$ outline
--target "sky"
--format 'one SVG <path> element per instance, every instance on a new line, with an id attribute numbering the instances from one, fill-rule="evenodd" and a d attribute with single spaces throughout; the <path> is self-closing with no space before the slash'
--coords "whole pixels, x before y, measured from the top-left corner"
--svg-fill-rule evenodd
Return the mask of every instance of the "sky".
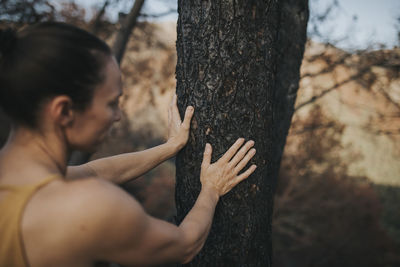
<path id="1" fill-rule="evenodd" d="M 389 48 L 400 45 L 396 32 L 400 31 L 400 21 L 398 24 L 399 29 L 396 30 L 396 18 L 400 18 L 400 0 L 309 0 L 310 10 L 310 17 L 323 13 L 325 9 L 335 1 L 338 3 L 325 21 L 317 23 L 321 36 L 319 37 L 314 34 L 309 36 L 318 41 L 325 41 L 333 43 L 337 47 L 347 50 L 353 50 L 371 48 L 379 48 L 379 44 L 383 44 Z M 163 13 L 171 9 L 176 9 L 177 1 L 171 0 L 146 0 L 143 9 L 145 13 L 154 14 Z M 107 14 L 112 20 L 116 20 L 118 15 L 118 11 L 123 10 L 127 12 L 130 10 L 133 1 L 122 1 L 121 5 L 112 7 Z M 89 12 L 99 6 L 102 1 L 94 0 L 75 0 L 75 2 L 86 7 Z M 174 13 L 162 18 L 162 20 L 177 20 L 177 13 Z M 310 20 L 309 27 L 309 32 L 312 32 L 312 24 Z"/>
<path id="2" fill-rule="evenodd" d="M 400 0 L 337 0 L 338 6 L 332 12 L 327 22 L 321 24 L 321 30 L 324 36 L 328 36 L 332 39 L 344 39 L 338 45 L 345 49 L 367 48 L 378 43 L 384 44 L 391 49 L 395 45 L 400 46 L 397 34 L 400 29 L 400 22 L 397 23 L 398 30 L 396 30 L 396 18 L 400 18 Z M 310 0 L 310 10 L 311 14 L 316 14 L 321 12 L 328 5 L 334 1 L 330 0 Z M 348 36 L 347 40 L 342 37 Z"/>

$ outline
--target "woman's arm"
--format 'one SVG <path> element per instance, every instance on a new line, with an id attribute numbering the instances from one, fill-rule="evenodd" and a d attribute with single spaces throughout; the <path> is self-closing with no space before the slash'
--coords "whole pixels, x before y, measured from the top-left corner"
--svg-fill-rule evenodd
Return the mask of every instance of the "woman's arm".
<path id="1" fill-rule="evenodd" d="M 184 120 L 182 123 L 177 106 L 177 97 L 175 95 L 169 109 L 169 137 L 167 142 L 161 145 L 142 151 L 122 154 L 92 161 L 79 166 L 71 166 L 67 168 L 66 179 L 74 179 L 94 177 L 105 179 L 114 183 L 121 184 L 138 177 L 147 172 L 166 160 L 172 157 L 187 143 L 190 126 L 190 122 L 194 112 L 193 107 L 189 106 L 186 110 Z"/>
<path id="2" fill-rule="evenodd" d="M 89 186 L 95 196 L 90 194 L 90 198 L 98 204 L 89 203 L 93 217 L 89 222 L 97 222 L 86 227 L 92 230 L 82 239 L 91 241 L 89 247 L 78 250 L 84 256 L 96 260 L 103 260 L 115 262 L 128 266 L 141 266 L 154 265 L 169 262 L 178 262 L 187 263 L 201 250 L 209 233 L 212 224 L 215 208 L 220 197 L 230 191 L 234 186 L 254 172 L 255 166 L 253 165 L 244 172 L 239 174 L 254 155 L 256 150 L 251 148 L 255 143 L 250 141 L 243 145 L 244 139 L 239 139 L 217 162 L 210 164 L 212 150 L 210 144 L 206 147 L 201 168 L 201 173 L 200 177 L 202 188 L 194 206 L 178 227 L 174 225 L 147 215 L 136 201 L 128 197 L 120 188 L 107 186 L 105 191 L 101 188 L 97 190 L 94 186 Z M 97 203 L 101 201 L 101 206 Z"/>
<path id="3" fill-rule="evenodd" d="M 87 178 L 91 177 L 102 178 L 117 184 L 121 184 L 140 176 L 176 154 L 177 149 L 175 145 L 167 142 L 161 145 L 145 150 L 138 152 L 126 153 L 109 157 L 98 159 L 79 166 L 74 166 L 68 167 L 67 174 L 67 179 Z"/>

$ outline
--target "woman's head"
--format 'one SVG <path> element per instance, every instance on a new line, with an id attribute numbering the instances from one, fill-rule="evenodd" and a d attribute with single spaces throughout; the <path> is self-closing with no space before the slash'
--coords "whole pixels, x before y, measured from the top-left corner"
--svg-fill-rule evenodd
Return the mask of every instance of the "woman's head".
<path id="1" fill-rule="evenodd" d="M 0 106 L 4 111 L 15 123 L 35 129 L 39 125 L 41 106 L 48 100 L 59 95 L 70 97 L 73 108 L 78 111 L 84 111 L 90 104 L 94 95 L 95 88 L 104 82 L 106 78 L 106 67 L 110 60 L 111 56 L 110 48 L 104 42 L 93 35 L 76 27 L 63 23 L 48 22 L 26 27 L 17 33 L 9 29 L 0 30 Z"/>

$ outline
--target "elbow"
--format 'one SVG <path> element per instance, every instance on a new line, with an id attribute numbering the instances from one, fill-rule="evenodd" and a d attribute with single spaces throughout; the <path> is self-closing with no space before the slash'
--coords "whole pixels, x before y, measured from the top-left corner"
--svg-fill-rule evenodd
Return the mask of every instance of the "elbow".
<path id="1" fill-rule="evenodd" d="M 204 244 L 200 238 L 200 240 L 191 235 L 187 236 L 186 235 L 185 241 L 182 247 L 182 251 L 183 251 L 180 261 L 181 264 L 186 264 L 192 261 L 195 256 L 199 253 L 202 248 Z"/>
<path id="2" fill-rule="evenodd" d="M 192 259 L 195 257 L 187 257 L 189 258 L 185 258 L 181 261 L 179 262 L 182 264 L 187 264 L 192 261 Z"/>
<path id="3" fill-rule="evenodd" d="M 186 264 L 192 261 L 195 256 L 197 255 L 197 252 L 193 251 L 189 251 L 185 253 L 180 261 L 181 264 Z"/>

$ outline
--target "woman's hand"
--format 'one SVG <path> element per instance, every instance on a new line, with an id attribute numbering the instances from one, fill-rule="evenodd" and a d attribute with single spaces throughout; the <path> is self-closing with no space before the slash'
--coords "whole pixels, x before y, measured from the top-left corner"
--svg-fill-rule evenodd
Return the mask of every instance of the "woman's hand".
<path id="1" fill-rule="evenodd" d="M 246 178 L 255 171 L 257 165 L 252 165 L 244 172 L 239 175 L 239 172 L 244 168 L 251 158 L 255 155 L 256 151 L 253 147 L 254 145 L 254 141 L 249 141 L 243 146 L 244 139 L 240 137 L 219 160 L 212 164 L 211 163 L 212 148 L 210 144 L 206 144 L 206 146 L 201 167 L 201 173 L 200 178 L 203 188 L 213 189 L 217 193 L 218 197 L 224 195 L 240 182 Z"/>
<path id="2" fill-rule="evenodd" d="M 190 123 L 194 112 L 194 108 L 192 106 L 188 106 L 186 109 L 183 122 L 181 120 L 177 105 L 177 98 L 176 94 L 175 94 L 169 108 L 168 113 L 168 129 L 169 127 L 168 135 L 168 139 L 167 143 L 172 144 L 176 150 L 175 153 L 185 146 L 188 140 L 189 133 L 190 127 Z"/>

